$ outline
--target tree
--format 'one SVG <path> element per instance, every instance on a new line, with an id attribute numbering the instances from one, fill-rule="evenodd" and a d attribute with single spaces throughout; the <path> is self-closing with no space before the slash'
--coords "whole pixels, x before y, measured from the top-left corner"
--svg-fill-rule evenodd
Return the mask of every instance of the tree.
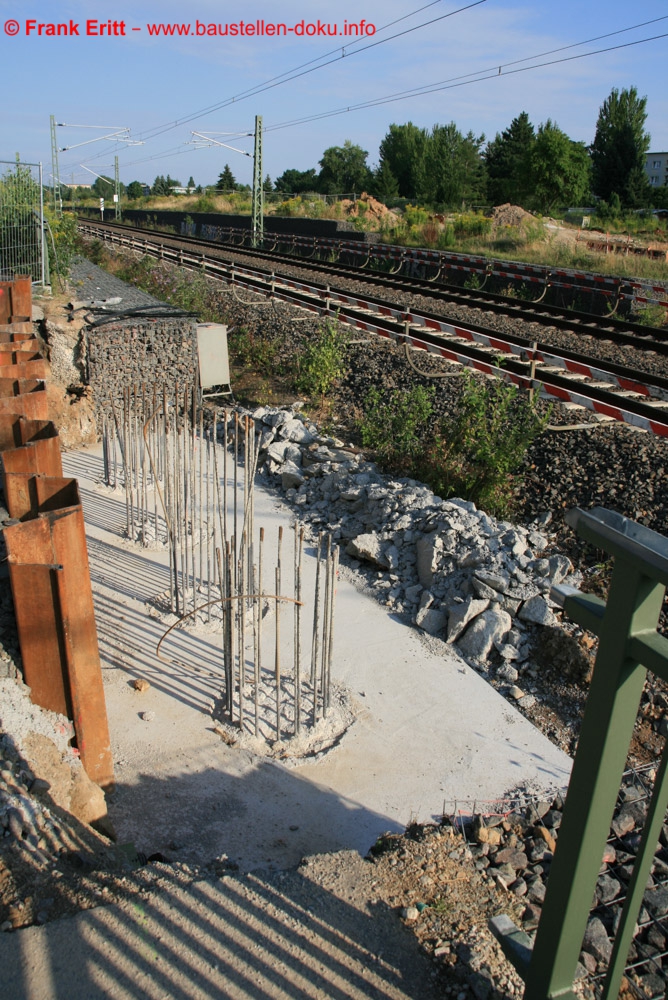
<path id="1" fill-rule="evenodd" d="M 220 174 L 216 186 L 216 191 L 230 191 L 236 189 L 236 181 L 228 164 L 226 164 L 223 171 Z"/>
<path id="2" fill-rule="evenodd" d="M 645 171 L 645 156 L 649 148 L 650 135 L 644 131 L 647 115 L 646 109 L 647 97 L 639 98 L 635 87 L 620 92 L 614 88 L 599 110 L 595 136 L 591 149 L 593 188 L 595 194 L 607 201 L 615 191 L 625 206 L 634 207 L 647 203 L 650 193 Z"/>
<path id="3" fill-rule="evenodd" d="M 526 206 L 530 201 L 532 192 L 530 178 L 530 157 L 535 138 L 534 128 L 526 112 L 521 112 L 501 134 L 497 133 L 494 140 L 488 144 L 484 156 L 487 173 L 487 196 L 493 205 L 503 204 L 509 202 Z"/>
<path id="4" fill-rule="evenodd" d="M 530 160 L 531 178 L 535 201 L 542 212 L 549 212 L 554 205 L 581 202 L 588 193 L 590 185 L 590 162 L 587 147 L 582 143 L 573 141 L 554 123 L 550 119 L 540 125 L 532 148 Z"/>
<path id="5" fill-rule="evenodd" d="M 388 132 L 380 144 L 380 169 L 387 168 L 397 181 L 399 197 L 414 199 L 418 197 L 418 192 L 424 188 L 425 160 L 428 132 L 408 122 L 404 125 L 391 124 Z"/>
<path id="6" fill-rule="evenodd" d="M 374 196 L 386 203 L 390 200 L 397 197 L 399 193 L 398 181 L 392 172 L 387 161 L 383 159 L 374 172 L 371 186 L 371 190 Z"/>
<path id="7" fill-rule="evenodd" d="M 140 182 L 135 180 L 127 186 L 127 197 L 131 200 L 135 200 L 143 195 L 143 186 Z"/>
<path id="8" fill-rule="evenodd" d="M 173 187 L 180 186 L 180 181 L 177 179 L 172 179 L 168 173 L 167 178 L 160 174 L 156 177 L 151 188 L 151 193 L 154 195 L 170 195 Z"/>
<path id="9" fill-rule="evenodd" d="M 115 183 L 114 179 L 104 175 L 101 177 L 97 177 L 93 184 L 91 189 L 96 196 L 108 199 L 112 197 L 115 192 Z"/>
<path id="10" fill-rule="evenodd" d="M 464 138 L 453 121 L 447 125 L 435 125 L 427 139 L 424 157 L 425 167 L 417 194 L 421 200 L 432 204 L 457 205 L 466 201 L 481 201 L 484 197 L 484 167 L 480 154 L 480 147 L 484 141 L 484 134 L 476 138 L 471 131 Z"/>
<path id="11" fill-rule="evenodd" d="M 187 185 L 187 188 L 189 192 L 194 190 L 196 186 L 194 180 L 194 179 L 191 174 L 189 178 Z"/>
<path id="12" fill-rule="evenodd" d="M 269 174 L 267 174 L 263 182 L 262 186 L 265 193 L 269 193 L 273 191 L 273 184 Z"/>
<path id="13" fill-rule="evenodd" d="M 323 157 L 319 162 L 321 169 L 318 179 L 318 190 L 326 194 L 338 194 L 364 191 L 370 186 L 371 172 L 366 163 L 368 152 L 346 140 L 343 147 L 330 147 L 324 151 Z"/>
<path id="14" fill-rule="evenodd" d="M 274 184 L 274 189 L 278 192 L 290 194 L 294 194 L 303 193 L 309 191 L 315 191 L 317 186 L 317 178 L 315 168 L 304 171 L 300 171 L 296 169 L 288 169 L 281 175 L 277 178 Z"/>

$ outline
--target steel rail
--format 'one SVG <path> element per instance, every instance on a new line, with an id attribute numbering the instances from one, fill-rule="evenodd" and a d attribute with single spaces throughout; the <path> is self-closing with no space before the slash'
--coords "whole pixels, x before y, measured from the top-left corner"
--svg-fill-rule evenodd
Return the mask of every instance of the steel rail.
<path id="1" fill-rule="evenodd" d="M 650 345 L 668 344 L 668 331 L 626 320 L 622 320 L 547 304 L 537 298 L 533 303 L 513 300 L 501 294 L 474 289 L 468 289 L 416 276 L 402 276 L 366 267 L 362 269 L 321 260 L 248 248 L 237 244 L 230 244 L 236 254 L 264 259 L 376 285 L 414 295 L 419 294 L 469 308 L 476 308 L 570 331 L 577 331 L 644 350 Z M 547 287 L 561 287 L 590 294 L 603 295 L 616 301 L 620 298 L 636 298 L 633 294 L 620 292 L 622 280 L 600 275 L 600 281 L 588 286 L 578 286 L 571 280 L 558 280 L 572 277 L 580 273 L 559 268 L 552 270 Z M 494 275 L 543 284 L 545 279 L 528 273 L 520 275 L 512 269 L 517 266 L 508 261 L 502 268 L 478 269 L 465 265 L 452 265 L 455 270 L 470 271 L 483 277 Z M 207 248 L 208 253 L 216 248 L 223 248 L 226 244 L 187 236 L 170 235 L 150 230 L 139 230 L 144 234 L 175 243 Z M 402 261 L 418 266 L 436 263 L 435 256 L 441 252 L 393 248 L 411 254 Z M 137 232 L 136 227 L 107 223 L 86 223 L 92 225 Z M 312 241 L 315 248 L 327 249 L 324 239 Z M 339 249 L 347 252 L 354 244 L 338 242 Z M 634 288 L 650 288 L 635 281 L 629 282 L 624 282 Z M 612 281 L 611 289 L 603 289 L 601 285 Z M 539 270 L 537 265 L 526 265 L 527 269 Z M 655 301 L 642 296 L 638 301 L 647 302 Z M 305 238 L 293 237 L 293 243 Z M 480 262 L 488 263 L 485 258 L 479 258 Z"/>
<path id="2" fill-rule="evenodd" d="M 189 254 L 181 248 L 171 249 L 161 241 L 154 242 L 128 233 L 106 232 L 110 241 L 136 249 L 153 256 L 199 270 L 232 284 L 302 307 L 318 314 L 333 315 L 358 329 L 439 355 L 442 359 L 471 367 L 488 374 L 501 377 L 527 389 L 538 389 L 543 396 L 584 406 L 608 418 L 637 426 L 661 436 L 668 436 L 668 408 L 664 414 L 661 409 L 668 396 L 668 381 L 618 366 L 616 376 L 596 362 L 586 373 L 580 363 L 570 372 L 565 357 L 562 365 L 554 365 L 560 358 L 550 349 L 521 349 L 517 341 L 488 330 L 481 334 L 466 327 L 445 322 L 442 318 L 400 309 L 394 304 L 337 291 L 329 286 L 299 281 L 293 278 L 207 258 L 203 253 Z M 608 379 L 607 386 L 578 381 L 576 392 L 573 379 Z M 490 356 L 495 359 L 504 354 L 503 367 L 490 362 Z M 531 374 L 540 364 L 538 380 Z M 563 374 L 554 371 L 553 367 L 563 367 Z"/>

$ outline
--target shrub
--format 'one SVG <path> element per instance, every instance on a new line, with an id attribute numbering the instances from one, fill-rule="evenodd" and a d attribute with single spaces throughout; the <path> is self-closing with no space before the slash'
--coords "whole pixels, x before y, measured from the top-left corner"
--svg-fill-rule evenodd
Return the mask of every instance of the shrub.
<path id="1" fill-rule="evenodd" d="M 242 327 L 230 335 L 228 339 L 228 346 L 231 359 L 241 367 L 246 368 L 264 376 L 270 376 L 276 374 L 277 369 L 276 358 L 278 350 L 278 342 L 264 337 L 252 334 Z"/>
<path id="2" fill-rule="evenodd" d="M 320 328 L 315 338 L 309 342 L 302 354 L 297 359 L 297 370 L 294 383 L 296 391 L 311 396 L 319 395 L 323 397 L 329 392 L 335 383 L 345 373 L 345 362 L 344 353 L 347 337 L 341 333 L 336 322 L 326 321 Z"/>
<path id="3" fill-rule="evenodd" d="M 542 417 L 537 414 L 529 398 L 520 396 L 516 387 L 499 379 L 481 380 L 466 372 L 458 413 L 441 423 L 433 439 L 420 455 L 416 470 L 437 494 L 445 498 L 457 495 L 470 500 L 496 516 L 504 516 L 509 513 L 517 483 L 513 475 L 521 465 L 528 446 L 547 424 L 549 413 Z"/>
<path id="4" fill-rule="evenodd" d="M 370 388 L 364 403 L 364 414 L 358 424 L 364 446 L 373 449 L 379 458 L 389 469 L 410 471 L 410 462 L 417 457 L 422 447 L 422 436 L 426 430 L 433 411 L 434 387 L 417 386 L 408 391 L 396 390 L 388 395 L 383 393 L 376 387 Z"/>
<path id="5" fill-rule="evenodd" d="M 446 499 L 455 496 L 470 500 L 496 516 L 506 516 L 510 511 L 517 484 L 516 473 L 532 440 L 547 424 L 549 416 L 539 417 L 528 398 L 520 397 L 516 388 L 500 380 L 482 381 L 465 372 L 461 396 L 456 414 L 431 427 L 434 387 L 417 386 L 409 391 L 397 391 L 387 394 L 374 387 L 367 393 L 363 417 L 357 422 L 363 445 L 373 449 L 380 464 L 390 471 L 422 480 L 438 495 Z"/>

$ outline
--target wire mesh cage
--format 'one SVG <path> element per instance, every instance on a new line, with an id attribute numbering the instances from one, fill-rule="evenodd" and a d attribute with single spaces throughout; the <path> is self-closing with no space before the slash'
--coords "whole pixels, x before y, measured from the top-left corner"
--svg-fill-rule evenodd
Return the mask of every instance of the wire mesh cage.
<path id="1" fill-rule="evenodd" d="M 30 275 L 33 283 L 46 284 L 44 233 L 43 181 L 41 164 L 14 162 L 0 160 L 0 280 L 12 280 L 16 274 Z"/>

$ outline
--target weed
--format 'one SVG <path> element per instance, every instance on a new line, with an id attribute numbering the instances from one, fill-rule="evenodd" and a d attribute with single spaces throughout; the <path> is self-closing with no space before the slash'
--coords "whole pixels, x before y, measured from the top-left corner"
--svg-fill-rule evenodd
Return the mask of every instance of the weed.
<path id="1" fill-rule="evenodd" d="M 659 328 L 668 324 L 668 309 L 659 305 L 646 305 L 648 306 L 638 308 L 633 314 L 633 320 L 637 323 L 655 328 Z"/>
<path id="2" fill-rule="evenodd" d="M 446 498 L 456 495 L 470 500 L 496 516 L 505 516 L 510 512 L 517 483 L 513 475 L 520 466 L 529 444 L 547 425 L 549 413 L 539 418 L 528 399 L 520 398 L 516 387 L 499 379 L 481 381 L 466 372 L 459 408 L 456 415 L 442 422 L 432 440 L 421 454 L 416 470 L 438 495 Z"/>
<path id="3" fill-rule="evenodd" d="M 248 369 L 265 376 L 271 376 L 277 373 L 276 359 L 278 348 L 277 342 L 261 336 L 250 334 L 245 328 L 241 328 L 228 337 L 228 346 L 231 360 L 240 367 Z"/>
<path id="4" fill-rule="evenodd" d="M 539 418 L 528 399 L 520 398 L 516 388 L 500 380 L 482 381 L 466 373 L 457 413 L 430 430 L 434 389 L 419 386 L 407 391 L 394 391 L 388 395 L 375 388 L 369 390 L 358 426 L 363 444 L 374 450 L 380 463 L 388 470 L 418 479 L 428 484 L 436 494 L 446 499 L 455 495 L 470 500 L 496 516 L 505 516 L 510 512 L 517 485 L 516 473 L 532 440 L 547 425 L 549 414 Z"/>
<path id="5" fill-rule="evenodd" d="M 408 391 L 396 390 L 389 395 L 383 394 L 376 386 L 370 389 L 365 400 L 364 413 L 358 424 L 364 446 L 372 448 L 387 467 L 395 471 L 405 467 L 407 462 L 415 459 L 422 447 L 421 439 L 432 413 L 434 388 L 418 386 Z"/>
<path id="6" fill-rule="evenodd" d="M 333 387 L 336 382 L 345 372 L 344 351 L 347 339 L 340 331 L 336 322 L 327 321 L 323 323 L 314 339 L 310 341 L 297 360 L 297 369 L 294 383 L 296 391 L 312 397 L 318 395 L 323 398 Z"/>

